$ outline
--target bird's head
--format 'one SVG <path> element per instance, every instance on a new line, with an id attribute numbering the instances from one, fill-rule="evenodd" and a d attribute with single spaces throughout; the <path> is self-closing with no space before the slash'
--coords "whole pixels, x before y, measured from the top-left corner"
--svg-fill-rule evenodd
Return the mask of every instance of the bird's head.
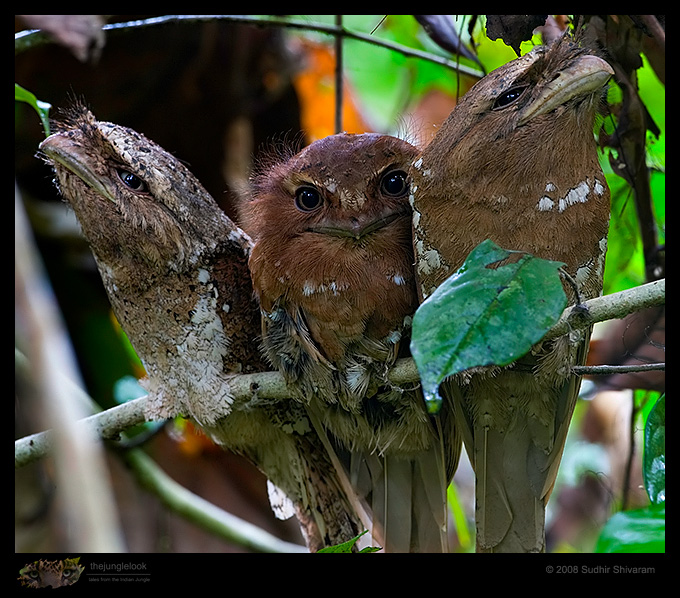
<path id="1" fill-rule="evenodd" d="M 405 141 L 392 137 L 374 134 L 338 134 L 316 141 L 293 157 L 269 169 L 256 179 L 254 197 L 243 208 L 244 227 L 255 240 L 276 243 L 282 248 L 291 243 L 305 242 L 311 245 L 322 245 L 349 250 L 353 247 L 363 247 L 410 225 L 410 208 L 408 204 L 409 179 L 408 170 L 410 162 L 417 150 Z"/>
<path id="2" fill-rule="evenodd" d="M 292 302 L 314 303 L 309 309 L 318 308 L 320 295 L 326 296 L 328 309 L 337 311 L 340 299 L 363 313 L 371 313 L 395 289 L 398 300 L 410 301 L 413 257 L 412 250 L 409 166 L 417 153 L 417 148 L 395 137 L 373 134 L 338 134 L 314 142 L 297 154 L 265 168 L 255 180 L 253 197 L 241 207 L 242 226 L 254 241 L 250 264 L 254 285 L 264 308 L 279 297 L 285 297 Z M 400 306 L 396 313 L 406 310 Z"/>
<path id="3" fill-rule="evenodd" d="M 64 113 L 63 119 L 54 122 L 54 133 L 40 144 L 39 149 L 46 162 L 53 166 L 61 193 L 74 209 L 85 234 L 96 255 L 104 261 L 121 256 L 165 267 L 171 263 L 175 267 L 191 257 L 202 243 L 208 242 L 223 225 L 218 207 L 199 182 L 179 160 L 142 135 L 131 129 L 96 119 L 88 109 L 79 103 Z"/>
<path id="4" fill-rule="evenodd" d="M 526 251 L 539 256 L 566 262 L 574 273 L 602 248 L 607 231 L 608 191 L 599 163 L 593 131 L 595 118 L 613 70 L 607 63 L 566 36 L 549 46 L 541 46 L 491 72 L 471 88 L 456 106 L 433 140 L 415 161 L 413 171 L 414 244 L 422 294 L 427 294 L 459 266 L 475 245 L 488 238 L 507 249 Z"/>
<path id="5" fill-rule="evenodd" d="M 550 46 L 538 46 L 518 59 L 509 62 L 490 73 L 469 90 L 449 117 L 447 125 L 447 135 L 438 135 L 451 146 L 455 146 L 472 137 L 478 136 L 488 142 L 497 139 L 507 139 L 510 134 L 537 127 L 549 120 L 558 120 L 563 117 L 582 119 L 581 127 L 592 130 L 592 122 L 605 90 L 605 85 L 614 72 L 606 61 L 574 43 L 565 36 Z"/>

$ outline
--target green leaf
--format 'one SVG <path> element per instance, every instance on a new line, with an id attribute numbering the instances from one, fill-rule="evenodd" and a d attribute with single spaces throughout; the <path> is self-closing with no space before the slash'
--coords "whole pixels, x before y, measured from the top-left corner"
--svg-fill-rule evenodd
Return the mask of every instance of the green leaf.
<path id="1" fill-rule="evenodd" d="M 361 536 L 368 532 L 366 530 L 346 542 L 336 545 L 323 548 L 318 551 L 318 553 L 351 553 L 353 547 Z M 376 552 L 381 549 L 377 547 L 367 547 L 359 551 L 359 553 L 365 553 Z"/>
<path id="2" fill-rule="evenodd" d="M 40 118 L 46 137 L 50 135 L 49 116 L 49 110 L 53 107 L 49 103 L 38 100 L 35 95 L 19 85 L 15 83 L 15 101 L 21 101 L 27 103 L 32 106 Z"/>
<path id="3" fill-rule="evenodd" d="M 622 512 L 618 513 L 611 517 L 603 529 L 596 546 L 596 553 L 665 553 L 665 504 L 660 505 L 651 505 L 647 508 Z"/>
<path id="4" fill-rule="evenodd" d="M 412 354 L 418 368 L 428 409 L 434 414 L 440 409 L 441 401 L 438 392 L 439 384 L 447 377 L 474 367 L 490 365 L 507 365 L 528 352 L 557 320 L 566 305 L 566 298 L 558 271 L 563 264 L 538 258 L 526 253 L 507 251 L 488 240 L 478 245 L 470 254 L 461 268 L 441 285 L 421 305 L 414 316 L 411 347 Z"/>
<path id="5" fill-rule="evenodd" d="M 643 471 L 643 476 L 646 490 L 652 504 L 663 504 L 665 500 L 665 393 L 657 401 L 648 417 L 645 429 L 645 437 Z"/>
<path id="6" fill-rule="evenodd" d="M 643 461 L 643 476 L 646 489 L 652 504 L 647 508 L 617 513 L 607 522 L 597 542 L 596 552 L 605 552 L 627 553 L 636 552 L 665 552 L 665 395 L 661 395 L 649 413 L 645 427 L 645 447 Z"/>
<path id="7" fill-rule="evenodd" d="M 447 503 L 450 507 L 459 544 L 462 552 L 466 552 L 474 548 L 474 540 L 470 532 L 466 516 L 459 494 L 456 484 L 452 481 L 447 489 Z"/>

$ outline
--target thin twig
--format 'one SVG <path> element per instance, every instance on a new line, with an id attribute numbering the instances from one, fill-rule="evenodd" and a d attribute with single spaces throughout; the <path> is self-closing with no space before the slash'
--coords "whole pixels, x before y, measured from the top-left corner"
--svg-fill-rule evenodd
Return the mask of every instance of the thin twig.
<path id="1" fill-rule="evenodd" d="M 388 15 L 384 15 L 381 19 L 375 26 L 371 31 L 370 33 L 372 36 L 383 23 L 386 20 L 387 16 Z"/>
<path id="2" fill-rule="evenodd" d="M 634 394 L 630 399 L 632 403 L 629 425 L 629 448 L 625 465 L 622 486 L 621 511 L 627 511 L 630 492 L 630 483 L 636 444 L 635 439 L 636 435 L 635 433 L 637 416 L 639 411 L 635 404 Z"/>
<path id="3" fill-rule="evenodd" d="M 416 58 L 437 64 L 480 80 L 485 74 L 474 68 L 459 64 L 454 60 L 449 59 L 355 31 L 333 25 L 283 18 L 274 18 L 270 17 L 262 18 L 240 15 L 165 15 L 148 19 L 108 24 L 103 27 L 103 31 L 114 32 L 144 27 L 164 25 L 172 23 L 185 22 L 223 21 L 265 27 L 278 27 L 304 30 L 352 39 L 367 43 L 394 51 L 411 58 Z M 15 33 L 15 55 L 37 46 L 54 41 L 40 30 L 27 30 Z"/>
<path id="4" fill-rule="evenodd" d="M 573 373 L 580 375 L 610 375 L 614 374 L 638 372 L 659 371 L 665 371 L 665 363 L 652 363 L 648 364 L 626 365 L 606 365 L 584 366 L 576 366 L 572 367 Z"/>
<path id="5" fill-rule="evenodd" d="M 338 34 L 335 38 L 335 57 L 336 61 L 335 70 L 335 134 L 339 133 L 343 131 L 343 121 L 342 117 L 343 109 L 343 43 L 344 37 Z M 342 15 L 335 15 L 336 26 L 341 30 L 343 21 Z"/>

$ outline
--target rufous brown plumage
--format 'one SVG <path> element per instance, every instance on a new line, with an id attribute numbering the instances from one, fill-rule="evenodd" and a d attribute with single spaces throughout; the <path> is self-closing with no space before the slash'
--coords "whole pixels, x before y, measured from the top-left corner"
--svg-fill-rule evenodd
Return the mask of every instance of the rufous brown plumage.
<path id="1" fill-rule="evenodd" d="M 337 453 L 360 498 L 367 498 L 375 537 L 388 551 L 442 550 L 446 515 L 445 490 L 457 460 L 460 440 L 447 430 L 443 453 L 441 438 L 418 390 L 397 388 L 385 376 L 399 355 L 408 355 L 409 324 L 418 302 L 414 278 L 408 169 L 418 150 L 409 144 L 392 136 L 339 134 L 314 142 L 298 154 L 268 166 L 255 181 L 253 198 L 242 207 L 243 226 L 256 243 L 249 261 L 255 290 L 262 310 L 263 348 L 268 358 L 299 391 L 299 398 Z M 452 424 L 447 408 L 441 419 L 445 428 Z"/>

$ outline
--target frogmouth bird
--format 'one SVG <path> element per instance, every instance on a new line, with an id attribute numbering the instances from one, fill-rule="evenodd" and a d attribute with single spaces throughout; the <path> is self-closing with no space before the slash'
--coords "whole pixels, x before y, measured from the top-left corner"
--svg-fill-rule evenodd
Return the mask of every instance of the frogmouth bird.
<path id="1" fill-rule="evenodd" d="M 178 159 L 132 129 L 99 120 L 79 102 L 54 124 L 54 133 L 39 145 L 43 158 L 54 168 L 59 189 L 73 209 L 88 240 L 114 312 L 145 367 L 150 403 L 147 416 L 156 420 L 181 414 L 193 418 L 216 442 L 246 456 L 292 501 L 311 550 L 348 540 L 362 530 L 337 478 L 333 467 L 303 408 L 294 401 L 264 404 L 233 397 L 232 391 L 233 375 L 266 370 L 257 341 L 261 321 L 247 265 L 252 245 L 250 238 L 226 217 L 200 183 Z"/>
<path id="2" fill-rule="evenodd" d="M 445 547 L 446 489 L 457 461 L 461 441 L 453 432 L 448 406 L 436 421 L 427 415 L 419 388 L 398 388 L 388 381 L 386 373 L 398 357 L 407 355 L 411 319 L 418 302 L 414 278 L 408 167 L 418 152 L 411 144 L 393 137 L 375 134 L 339 134 L 314 142 L 299 153 L 268 164 L 254 180 L 253 197 L 242 206 L 242 226 L 255 242 L 249 262 L 255 291 L 261 307 L 263 350 L 270 362 L 299 390 L 297 398 L 306 407 L 320 434 L 325 435 L 360 498 L 364 499 L 372 518 L 374 536 L 387 551 L 440 551 Z"/>
<path id="3" fill-rule="evenodd" d="M 550 47 L 540 46 L 485 76 L 466 93 L 428 146 L 414 161 L 412 195 L 415 254 L 419 293 L 423 299 L 457 269 L 476 245 L 488 238 L 504 249 L 521 251 L 563 263 L 571 281 L 563 284 L 571 304 L 600 295 L 609 219 L 609 191 L 595 151 L 594 123 L 612 67 L 565 36 Z M 515 364 L 505 368 L 479 368 L 453 379 L 454 408 L 476 476 L 477 550 L 484 552 L 539 552 L 545 550 L 544 529 L 545 507 L 553 486 L 581 380 L 569 372 L 572 365 L 584 363 L 589 334 L 576 338 L 563 337 L 537 346 Z"/>

